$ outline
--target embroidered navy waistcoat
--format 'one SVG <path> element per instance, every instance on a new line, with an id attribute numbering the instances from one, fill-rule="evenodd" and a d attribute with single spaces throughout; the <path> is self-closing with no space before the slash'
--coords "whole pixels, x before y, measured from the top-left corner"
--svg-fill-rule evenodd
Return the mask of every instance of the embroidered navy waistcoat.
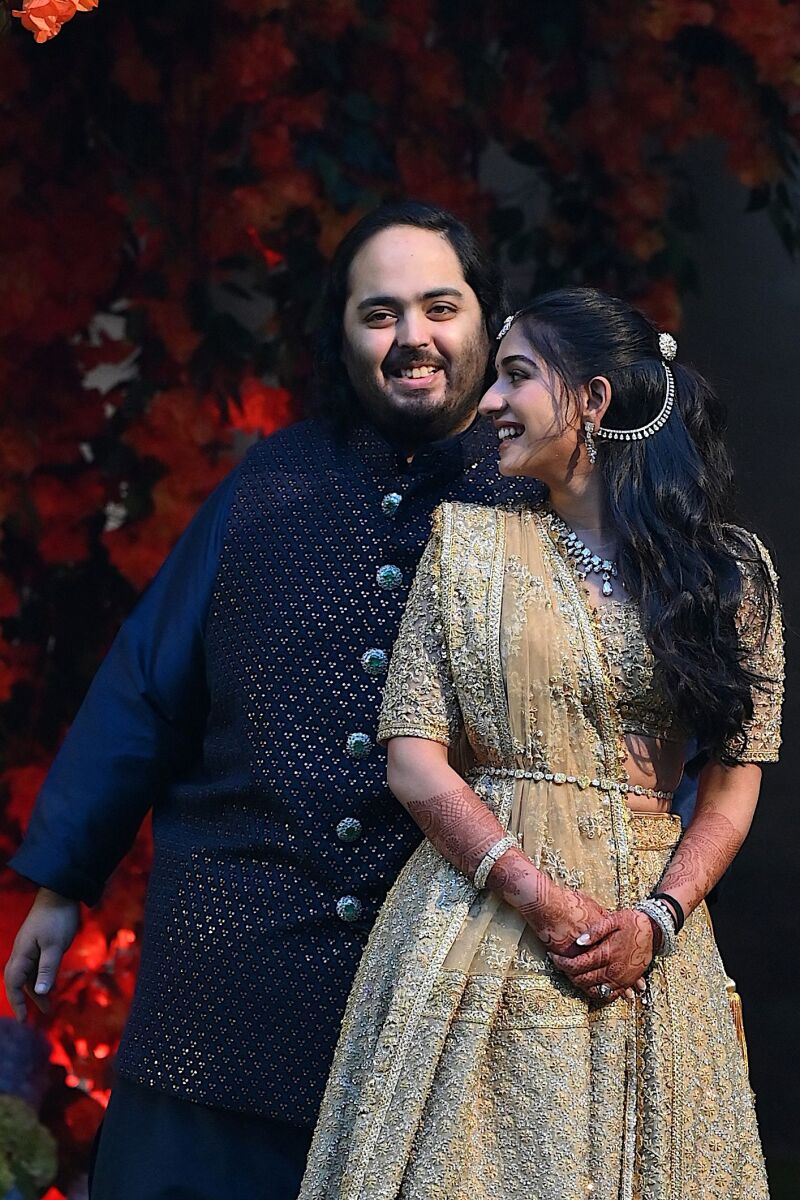
<path id="1" fill-rule="evenodd" d="M 152 803 L 155 854 L 148 891 L 142 959 L 134 1002 L 116 1064 L 121 1076 L 203 1103 L 310 1125 L 316 1117 L 347 996 L 369 929 L 393 880 L 421 835 L 386 787 L 384 751 L 374 744 L 383 677 L 411 580 L 429 532 L 432 509 L 444 499 L 506 504 L 537 491 L 533 481 L 505 480 L 498 475 L 496 433 L 480 419 L 466 433 L 422 449 L 409 463 L 366 425 L 341 442 L 317 421 L 302 422 L 256 445 L 208 504 L 123 628 L 92 688 L 39 799 L 26 841 L 11 865 L 38 882 L 93 903 Z"/>

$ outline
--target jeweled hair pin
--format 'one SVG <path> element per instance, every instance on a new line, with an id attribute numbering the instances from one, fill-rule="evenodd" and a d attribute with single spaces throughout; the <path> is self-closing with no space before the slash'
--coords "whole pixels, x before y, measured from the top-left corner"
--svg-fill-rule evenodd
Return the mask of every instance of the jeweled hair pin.
<path id="1" fill-rule="evenodd" d="M 658 343 L 661 355 L 664 360 L 668 362 L 672 361 L 676 356 L 678 347 L 676 339 L 668 332 L 663 331 L 659 333 Z"/>
<path id="2" fill-rule="evenodd" d="M 678 347 L 676 340 L 670 333 L 661 331 L 658 337 L 659 350 L 662 357 L 662 367 L 664 372 L 666 385 L 664 402 L 661 409 L 654 419 L 646 424 L 637 428 L 625 430 L 613 429 L 602 427 L 594 431 L 594 438 L 615 441 L 635 441 L 647 439 L 659 431 L 666 423 L 673 409 L 675 396 L 675 385 L 674 376 L 668 364 L 676 357 Z"/>
<path id="3" fill-rule="evenodd" d="M 514 322 L 522 310 L 518 310 L 518 311 L 506 317 L 506 318 L 496 338 L 497 342 L 506 336 Z"/>

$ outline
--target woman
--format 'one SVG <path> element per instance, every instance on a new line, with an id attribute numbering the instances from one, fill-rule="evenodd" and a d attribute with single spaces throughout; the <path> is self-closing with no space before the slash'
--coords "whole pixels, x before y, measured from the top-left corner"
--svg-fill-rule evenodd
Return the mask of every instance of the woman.
<path id="1" fill-rule="evenodd" d="M 726 521 L 731 480 L 717 403 L 707 383 L 672 361 L 676 343 L 629 306 L 593 290 L 551 292 L 509 319 L 500 334 L 496 381 L 480 405 L 498 429 L 500 473 L 536 477 L 550 488 L 547 503 L 511 512 L 469 505 L 442 505 L 412 590 L 387 680 L 379 736 L 388 742 L 390 786 L 427 835 L 386 900 L 353 987 L 301 1194 L 303 1200 L 578 1200 L 679 1200 L 768 1196 L 747 1074 L 704 901 L 748 833 L 760 786 L 760 762 L 777 758 L 783 665 L 775 573 L 759 541 Z M 684 833 L 669 806 L 692 745 L 705 751 L 695 814 Z"/>

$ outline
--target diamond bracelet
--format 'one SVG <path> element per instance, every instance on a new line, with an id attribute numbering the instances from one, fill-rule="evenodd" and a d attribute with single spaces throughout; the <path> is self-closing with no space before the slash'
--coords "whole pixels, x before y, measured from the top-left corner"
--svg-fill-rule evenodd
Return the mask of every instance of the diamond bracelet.
<path id="1" fill-rule="evenodd" d="M 669 957 L 677 951 L 677 939 L 675 919 L 671 910 L 665 902 L 648 898 L 635 905 L 635 909 L 642 912 L 652 920 L 658 927 L 662 934 L 661 945 L 654 955 L 660 957 Z"/>
<path id="2" fill-rule="evenodd" d="M 484 856 L 478 866 L 473 877 L 473 882 L 476 889 L 481 890 L 485 887 L 492 869 L 500 858 L 511 848 L 518 845 L 518 839 L 512 835 L 507 835 L 494 844 Z"/>

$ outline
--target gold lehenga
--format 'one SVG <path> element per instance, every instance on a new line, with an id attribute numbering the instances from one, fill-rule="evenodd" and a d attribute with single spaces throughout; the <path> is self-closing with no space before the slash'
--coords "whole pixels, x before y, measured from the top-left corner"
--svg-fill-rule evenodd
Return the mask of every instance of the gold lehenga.
<path id="1" fill-rule="evenodd" d="M 426 841 L 412 856 L 387 898 L 370 938 L 350 996 L 299 1200 L 762 1200 L 769 1195 L 750 1089 L 728 1002 L 725 977 L 704 904 L 689 917 L 676 956 L 659 960 L 649 974 L 646 1002 L 594 1006 L 554 969 L 530 927 L 492 892 L 481 893 Z M 451 760 L 539 866 L 567 886 L 583 888 L 608 907 L 628 906 L 655 886 L 681 832 L 677 817 L 632 814 L 625 803 L 621 704 L 599 623 L 537 510 L 513 512 L 460 504 L 441 506 L 410 597 L 387 680 L 379 737 L 419 736 L 449 744 Z M 781 660 L 780 615 L 773 615 L 765 645 L 757 648 L 747 615 L 752 656 L 776 684 L 757 695 L 745 756 L 752 762 L 776 757 Z M 638 678 L 640 701 L 651 725 L 671 728 L 649 671 Z"/>

